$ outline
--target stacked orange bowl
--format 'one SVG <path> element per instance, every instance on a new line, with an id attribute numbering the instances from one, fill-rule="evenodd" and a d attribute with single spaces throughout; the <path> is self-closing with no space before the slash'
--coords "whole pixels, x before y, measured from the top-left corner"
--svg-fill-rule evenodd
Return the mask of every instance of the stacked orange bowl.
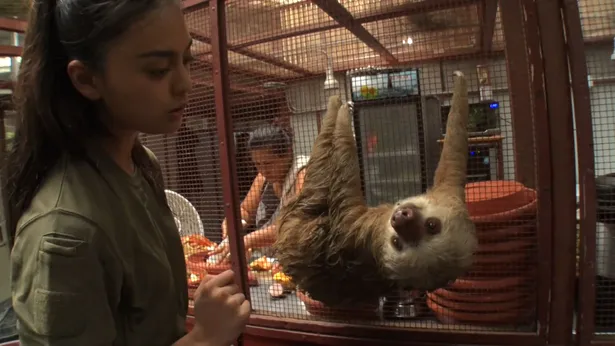
<path id="1" fill-rule="evenodd" d="M 449 287 L 436 290 L 427 294 L 427 304 L 442 323 L 453 323 L 491 325 L 495 324 L 508 325 L 525 323 L 533 316 L 535 303 L 535 269 L 537 265 L 537 244 L 536 226 L 537 198 L 535 190 L 530 189 L 515 181 L 489 181 L 466 184 L 467 208 L 476 227 L 479 246 L 474 258 L 473 266 L 467 275 L 457 280 Z"/>

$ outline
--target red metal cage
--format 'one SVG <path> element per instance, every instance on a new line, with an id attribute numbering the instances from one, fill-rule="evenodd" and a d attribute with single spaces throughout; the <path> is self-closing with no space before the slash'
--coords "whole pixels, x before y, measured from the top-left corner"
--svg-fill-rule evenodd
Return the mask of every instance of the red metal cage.
<path id="1" fill-rule="evenodd" d="M 237 344 L 252 345 L 393 345 L 440 344 L 511 345 L 566 345 L 615 344 L 615 241 L 610 188 L 615 167 L 615 1 L 605 0 L 183 0 L 184 16 L 193 39 L 192 92 L 183 127 L 174 135 L 143 135 L 142 140 L 157 156 L 164 172 L 166 188 L 185 198 L 173 205 L 184 240 L 189 279 L 197 283 L 204 269 L 211 273 L 231 266 L 254 309 L 248 327 Z M 431 186 L 441 147 L 452 91 L 452 73 L 456 69 L 466 74 L 470 90 L 470 114 L 466 203 L 477 228 L 479 246 L 471 271 L 447 287 L 431 292 L 404 292 L 349 309 L 335 309 L 309 298 L 277 265 L 271 243 L 266 227 L 275 227 L 276 211 L 289 194 L 300 193 L 300 170 L 309 158 L 329 96 L 339 94 L 344 102 L 351 102 L 354 133 L 361 165 L 362 191 L 369 206 L 422 193 Z M 197 234 L 216 244 L 223 240 L 223 228 L 227 230 L 231 261 L 213 265 L 193 242 Z M 18 19 L 0 19 L 0 30 L 22 33 L 26 26 Z M 8 103 L 3 106 L 2 140 L 10 130 L 13 114 Z M 1 56 L 19 56 L 21 47 L 0 44 Z M 256 146 L 256 136 L 275 145 Z M 275 284 L 283 288 L 274 298 L 269 294 Z M 1 88 L 11 89 L 10 79 Z"/>
<path id="2" fill-rule="evenodd" d="M 476 216 L 480 244 L 477 265 L 470 277 L 460 279 L 450 288 L 413 298 L 418 317 L 388 321 L 382 303 L 379 317 L 372 313 L 373 306 L 359 307 L 351 312 L 330 309 L 300 293 L 272 302 L 263 288 L 276 281 L 267 270 L 256 275 L 259 287 L 254 287 L 245 270 L 237 270 L 255 309 L 245 336 L 245 343 L 261 340 L 311 344 L 418 343 L 509 344 L 585 344 L 595 339 L 592 288 L 594 284 L 594 237 L 588 232 L 581 233 L 579 300 L 575 305 L 575 261 L 570 255 L 575 246 L 576 224 L 582 229 L 595 229 L 594 180 L 594 159 L 599 155 L 593 144 L 590 110 L 597 98 L 588 98 L 585 66 L 591 71 L 591 58 L 612 47 L 613 26 L 605 23 L 614 10 L 596 1 L 565 2 L 530 0 L 496 1 L 485 0 L 365 1 L 185 1 L 186 19 L 196 44 L 194 50 L 199 62 L 193 68 L 195 88 L 188 124 L 206 122 L 199 138 L 211 144 L 193 159 L 193 169 L 182 168 L 182 151 L 195 144 L 182 134 L 162 141 L 146 138 L 149 146 L 158 146 L 158 155 L 178 158 L 165 161 L 171 189 L 182 191 L 194 203 L 205 225 L 205 236 L 217 240 L 222 219 L 226 218 L 233 261 L 238 268 L 255 267 L 243 257 L 242 206 L 259 171 L 248 143 L 251 131 L 272 124 L 290 133 L 293 156 L 309 156 L 314 138 L 318 134 L 327 96 L 334 92 L 353 103 L 354 128 L 362 166 L 363 191 L 369 204 L 387 202 L 425 190 L 431 183 L 451 91 L 450 73 L 457 68 L 470 76 L 473 121 L 468 178 L 474 185 L 477 216 L 496 200 L 481 201 L 482 195 L 501 194 L 514 182 L 531 195 L 520 209 L 533 211 L 531 219 L 496 219 L 482 223 Z M 177 154 L 165 146 L 174 141 Z M 397 172 L 412 172 L 412 179 Z M 574 217 L 578 205 L 581 210 L 578 218 Z"/>

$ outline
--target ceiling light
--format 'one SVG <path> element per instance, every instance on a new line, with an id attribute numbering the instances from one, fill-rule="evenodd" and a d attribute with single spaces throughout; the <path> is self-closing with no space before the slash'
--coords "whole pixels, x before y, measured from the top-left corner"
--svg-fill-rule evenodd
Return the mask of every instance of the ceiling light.
<path id="1" fill-rule="evenodd" d="M 411 37 L 407 37 L 409 38 L 403 40 L 403 44 L 405 44 L 412 45 L 413 43 L 413 39 Z"/>

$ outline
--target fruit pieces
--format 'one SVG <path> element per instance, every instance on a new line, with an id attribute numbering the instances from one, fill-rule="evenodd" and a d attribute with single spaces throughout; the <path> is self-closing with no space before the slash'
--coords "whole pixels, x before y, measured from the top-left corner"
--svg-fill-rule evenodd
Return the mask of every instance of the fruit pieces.
<path id="1" fill-rule="evenodd" d="M 257 259 L 250 263 L 249 267 L 253 270 L 258 271 L 268 271 L 272 269 L 273 265 L 269 259 L 265 256 L 262 257 Z"/>
<path id="2" fill-rule="evenodd" d="M 281 285 L 285 291 L 291 291 L 296 288 L 290 277 L 280 271 L 280 272 L 277 273 L 273 275 L 273 278 L 274 282 Z"/>
<path id="3" fill-rule="evenodd" d="M 184 251 L 185 256 L 187 257 L 193 254 L 203 252 L 207 252 L 213 250 L 215 247 L 215 243 L 214 243 L 205 237 L 201 235 L 190 235 L 181 237 L 181 240 Z"/>

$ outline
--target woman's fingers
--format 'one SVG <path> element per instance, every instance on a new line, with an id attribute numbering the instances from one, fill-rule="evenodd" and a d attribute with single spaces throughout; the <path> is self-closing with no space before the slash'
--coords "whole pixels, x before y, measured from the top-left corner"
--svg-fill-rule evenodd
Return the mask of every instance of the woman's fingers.
<path id="1" fill-rule="evenodd" d="M 230 305 L 236 307 L 240 307 L 246 300 L 245 295 L 242 293 L 238 293 L 229 297 L 227 301 Z"/>
<path id="2" fill-rule="evenodd" d="M 219 254 L 219 258 L 217 262 L 217 264 L 221 264 L 229 260 L 230 254 L 228 247 L 225 246 Z"/>
<path id="3" fill-rule="evenodd" d="M 215 264 L 221 264 L 230 262 L 231 258 L 229 249 L 228 242 L 223 241 L 211 254 L 213 255 L 217 255 L 218 259 Z M 249 263 L 252 253 L 252 248 L 247 248 L 245 254 L 246 259 Z"/>
<path id="4" fill-rule="evenodd" d="M 251 306 L 250 301 L 244 299 L 244 300 L 240 306 L 238 312 L 239 317 L 243 319 L 247 319 L 250 315 L 251 311 Z"/>
<path id="5" fill-rule="evenodd" d="M 219 288 L 234 284 L 234 272 L 231 270 L 226 270 L 220 274 L 215 276 L 208 281 L 203 285 L 207 287 L 205 288 L 212 288 L 219 287 Z"/>
<path id="6" fill-rule="evenodd" d="M 239 286 L 235 284 L 231 284 L 220 288 L 220 292 L 229 296 L 232 296 L 240 292 Z"/>
<path id="7" fill-rule="evenodd" d="M 231 261 L 231 255 L 229 250 L 224 257 L 223 260 L 224 263 L 230 263 Z"/>
<path id="8" fill-rule="evenodd" d="M 224 252 L 225 247 L 219 245 L 210 251 L 210 256 L 213 255 L 215 255 L 221 253 L 223 250 Z"/>

